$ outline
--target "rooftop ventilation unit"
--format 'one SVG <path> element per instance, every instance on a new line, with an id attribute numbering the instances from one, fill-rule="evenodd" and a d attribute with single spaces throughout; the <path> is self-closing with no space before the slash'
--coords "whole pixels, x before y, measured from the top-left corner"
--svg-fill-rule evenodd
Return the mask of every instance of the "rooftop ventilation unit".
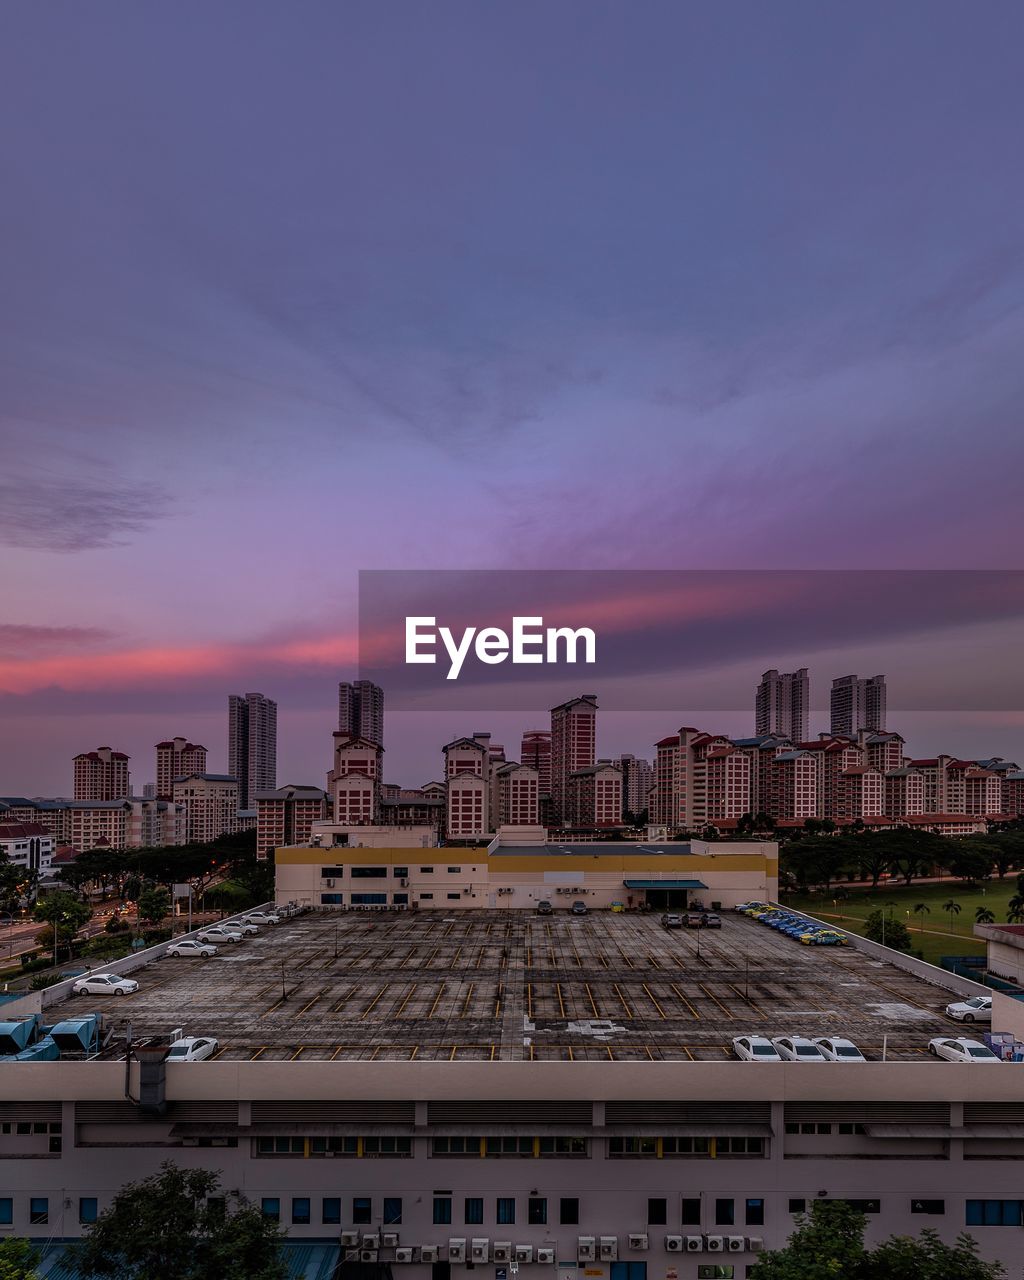
<path id="1" fill-rule="evenodd" d="M 764 1247 L 764 1239 L 761 1237 L 750 1237 L 748 1240 L 748 1250 L 753 1253 L 760 1253 Z"/>
<path id="2" fill-rule="evenodd" d="M 361 1248 L 359 1251 L 359 1260 L 361 1263 L 376 1264 L 378 1260 L 378 1249 Z"/>
<path id="3" fill-rule="evenodd" d="M 384 1248 L 396 1248 L 399 1243 L 399 1235 L 396 1233 L 384 1233 L 382 1236 L 382 1244 Z"/>
<path id="4" fill-rule="evenodd" d="M 465 1263 L 466 1259 L 466 1240 L 463 1238 L 454 1238 L 449 1240 L 448 1247 L 448 1261 L 451 1263 Z"/>
<path id="5" fill-rule="evenodd" d="M 578 1236 L 577 1257 L 579 1261 L 594 1261 L 596 1256 L 596 1249 L 595 1238 L 592 1236 Z"/>
<path id="6" fill-rule="evenodd" d="M 706 1238 L 706 1244 L 708 1251 L 724 1251 L 724 1238 L 719 1235 L 708 1235 Z"/>
<path id="7" fill-rule="evenodd" d="M 649 1240 L 647 1234 L 630 1234 L 628 1237 L 628 1248 L 632 1250 L 647 1250 L 649 1246 Z"/>
<path id="8" fill-rule="evenodd" d="M 679 1252 L 683 1250 L 683 1237 L 678 1235 L 667 1235 L 665 1238 L 665 1248 L 667 1252 Z"/>
<path id="9" fill-rule="evenodd" d="M 514 1260 L 518 1263 L 532 1263 L 534 1250 L 532 1245 L 516 1245 L 514 1252 Z"/>
<path id="10" fill-rule="evenodd" d="M 375 1233 L 373 1234 L 364 1234 L 361 1243 L 363 1248 L 375 1250 L 380 1248 L 380 1236 Z"/>
<path id="11" fill-rule="evenodd" d="M 420 1258 L 423 1263 L 433 1263 L 438 1261 L 438 1245 L 423 1245 L 420 1249 Z"/>
<path id="12" fill-rule="evenodd" d="M 340 1239 L 342 1246 L 347 1247 L 358 1246 L 360 1235 L 359 1231 L 342 1231 Z"/>
<path id="13" fill-rule="evenodd" d="M 699 1235 L 688 1235 L 685 1239 L 685 1248 L 687 1252 L 698 1252 L 703 1251 L 704 1244 L 703 1237 Z"/>
<path id="14" fill-rule="evenodd" d="M 509 1263 L 512 1259 L 512 1246 L 511 1242 L 502 1242 L 496 1241 L 493 1246 L 492 1258 L 495 1263 Z"/>
<path id="15" fill-rule="evenodd" d="M 745 1248 L 745 1241 L 744 1237 L 731 1235 L 726 1238 L 726 1247 L 727 1251 L 736 1252 L 742 1252 Z"/>
<path id="16" fill-rule="evenodd" d="M 488 1262 L 489 1246 L 489 1240 L 486 1238 L 473 1238 L 471 1245 L 471 1260 L 475 1264 Z"/>
<path id="17" fill-rule="evenodd" d="M 412 1247 L 403 1247 L 396 1249 L 395 1263 L 411 1263 L 414 1261 L 415 1249 Z"/>
<path id="18" fill-rule="evenodd" d="M 610 1236 L 602 1236 L 600 1239 L 600 1259 L 603 1261 L 616 1261 L 618 1257 L 618 1238 Z"/>
<path id="19" fill-rule="evenodd" d="M 536 1260 L 538 1264 L 547 1265 L 553 1265 L 555 1260 L 555 1248 L 546 1247 L 538 1247 Z"/>

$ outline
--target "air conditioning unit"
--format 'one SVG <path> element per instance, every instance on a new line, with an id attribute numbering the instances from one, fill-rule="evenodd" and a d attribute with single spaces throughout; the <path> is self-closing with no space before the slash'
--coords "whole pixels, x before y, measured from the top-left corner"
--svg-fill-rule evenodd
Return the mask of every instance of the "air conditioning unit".
<path id="1" fill-rule="evenodd" d="M 361 1248 L 376 1250 L 380 1248 L 380 1235 L 375 1233 L 371 1234 L 368 1233 L 363 1235 L 361 1243 Z"/>
<path id="2" fill-rule="evenodd" d="M 676 1235 L 666 1235 L 665 1240 L 665 1248 L 667 1252 L 680 1252 L 683 1248 L 683 1237 Z"/>
<path id="3" fill-rule="evenodd" d="M 448 1248 L 448 1261 L 452 1263 L 465 1263 L 466 1259 L 466 1240 L 463 1238 L 454 1239 L 449 1239 Z"/>
<path id="4" fill-rule="evenodd" d="M 724 1237 L 717 1235 L 708 1235 L 706 1238 L 706 1244 L 708 1251 L 724 1251 Z"/>
<path id="5" fill-rule="evenodd" d="M 536 1260 L 538 1264 L 547 1265 L 553 1265 L 555 1260 L 555 1249 L 551 1247 L 538 1247 Z"/>
<path id="6" fill-rule="evenodd" d="M 342 1231 L 340 1238 L 341 1245 L 348 1248 L 359 1245 L 360 1234 L 358 1231 Z"/>
<path id="7" fill-rule="evenodd" d="M 409 882 L 407 878 L 400 878 L 400 886 L 403 888 L 408 887 Z"/>
<path id="8" fill-rule="evenodd" d="M 702 1235 L 689 1235 L 685 1237 L 685 1248 L 687 1252 L 698 1252 L 703 1251 L 704 1243 Z"/>
<path id="9" fill-rule="evenodd" d="M 335 879 L 327 879 L 323 882 L 325 887 L 333 889 L 335 886 Z"/>
<path id="10" fill-rule="evenodd" d="M 438 1261 L 438 1245 L 424 1245 L 420 1247 L 420 1258 L 422 1263 L 433 1263 Z"/>
<path id="11" fill-rule="evenodd" d="M 726 1250 L 733 1252 L 742 1252 L 745 1248 L 745 1241 L 744 1237 L 731 1235 L 726 1238 Z"/>
<path id="12" fill-rule="evenodd" d="M 395 1263 L 414 1263 L 415 1249 L 407 1246 L 396 1249 L 395 1258 Z"/>
<path id="13" fill-rule="evenodd" d="M 764 1248 L 764 1239 L 761 1237 L 750 1237 L 747 1242 L 748 1250 L 753 1253 L 760 1253 Z"/>
<path id="14" fill-rule="evenodd" d="M 361 1248 L 359 1251 L 359 1262 L 374 1264 L 378 1262 L 378 1249 Z"/>
<path id="15" fill-rule="evenodd" d="M 599 1256 L 602 1261 L 616 1261 L 618 1257 L 618 1238 L 610 1236 L 600 1236 Z"/>
<path id="16" fill-rule="evenodd" d="M 384 1233 L 382 1236 L 382 1246 L 385 1248 L 396 1248 L 399 1243 L 399 1233 Z"/>
<path id="17" fill-rule="evenodd" d="M 647 1250 L 649 1246 L 649 1240 L 647 1234 L 630 1234 L 628 1237 L 628 1248 L 632 1250 Z"/>
<path id="18" fill-rule="evenodd" d="M 516 1245 L 514 1252 L 514 1260 L 518 1263 L 533 1263 L 533 1245 Z"/>
<path id="19" fill-rule="evenodd" d="M 512 1259 L 512 1246 L 511 1242 L 503 1242 L 495 1241 L 492 1252 L 492 1260 L 496 1263 L 509 1263 Z"/>
<path id="20" fill-rule="evenodd" d="M 594 1261 L 596 1256 L 596 1244 L 594 1236 L 578 1236 L 577 1257 L 578 1261 Z"/>
<path id="21" fill-rule="evenodd" d="M 485 1238 L 473 1238 L 471 1244 L 471 1261 L 475 1264 L 487 1262 L 489 1253 L 489 1239 Z"/>

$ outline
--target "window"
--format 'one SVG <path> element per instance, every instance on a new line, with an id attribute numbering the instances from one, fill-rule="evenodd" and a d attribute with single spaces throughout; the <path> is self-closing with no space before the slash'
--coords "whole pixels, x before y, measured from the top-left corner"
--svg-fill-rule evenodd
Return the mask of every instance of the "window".
<path id="1" fill-rule="evenodd" d="M 48 1199 L 43 1197 L 30 1198 L 30 1223 L 33 1225 L 44 1225 L 48 1223 Z"/>
<path id="2" fill-rule="evenodd" d="M 559 1220 L 561 1225 L 578 1225 L 579 1221 L 579 1198 L 560 1198 L 560 1205 Z"/>
<path id="3" fill-rule="evenodd" d="M 394 866 L 392 875 L 397 878 L 407 878 L 409 874 L 409 868 L 406 866 Z"/>
<path id="4" fill-rule="evenodd" d="M 699 1197 L 687 1198 L 682 1199 L 681 1218 L 682 1225 L 693 1225 L 700 1226 L 701 1222 L 701 1201 Z"/>
<path id="5" fill-rule="evenodd" d="M 841 1198 L 841 1202 L 846 1204 L 855 1211 L 864 1214 L 875 1214 L 880 1212 L 880 1201 L 875 1199 L 859 1199 Z"/>
<path id="6" fill-rule="evenodd" d="M 648 1225 L 667 1225 L 667 1199 L 648 1198 L 647 1221 Z"/>
<path id="7" fill-rule="evenodd" d="M 533 1157 L 533 1139 L 529 1137 L 488 1137 L 486 1141 L 485 1149 L 487 1156 L 512 1156 Z"/>
<path id="8" fill-rule="evenodd" d="M 457 900 L 461 897 L 460 893 L 456 892 L 452 893 L 450 892 L 446 894 L 446 899 L 451 900 Z"/>
<path id="9" fill-rule="evenodd" d="M 433 866 L 422 866 L 419 868 L 420 874 L 431 874 L 435 871 Z"/>
<path id="10" fill-rule="evenodd" d="M 292 1198 L 291 1217 L 292 1224 L 297 1225 L 309 1225 L 311 1220 L 310 1198 L 305 1197 Z"/>
<path id="11" fill-rule="evenodd" d="M 434 1225 L 450 1225 L 452 1221 L 452 1201 L 450 1197 L 434 1197 L 433 1204 L 433 1221 Z"/>
<path id="12" fill-rule="evenodd" d="M 261 1203 L 262 1214 L 269 1219 L 276 1222 L 280 1221 L 280 1199 L 273 1197 L 263 1197 Z"/>
<path id="13" fill-rule="evenodd" d="M 864 1135 L 866 1131 L 863 1125 L 855 1123 L 840 1123 L 838 1126 L 838 1132 L 842 1135 Z"/>
<path id="14" fill-rule="evenodd" d="M 516 1218 L 516 1203 L 514 1198 L 510 1197 L 498 1197 L 496 1204 L 496 1225 L 514 1225 Z"/>
<path id="15" fill-rule="evenodd" d="M 433 900 L 434 896 L 432 892 L 419 893 L 419 900 Z"/>
<path id="16" fill-rule="evenodd" d="M 532 1197 L 528 1199 L 528 1225 L 547 1225 L 547 1199 L 542 1197 Z"/>
<path id="17" fill-rule="evenodd" d="M 465 1199 L 465 1207 L 464 1220 L 467 1225 L 482 1225 L 484 1220 L 483 1215 L 483 1199 L 479 1197 Z"/>
<path id="18" fill-rule="evenodd" d="M 13 1221 L 13 1200 L 9 1197 L 2 1197 L 0 1200 L 0 1225 L 11 1225 Z"/>
<path id="19" fill-rule="evenodd" d="M 98 1212 L 98 1205 L 97 1198 L 93 1197 L 82 1197 L 79 1201 L 79 1222 L 84 1224 L 97 1222 Z"/>
<path id="20" fill-rule="evenodd" d="M 351 896 L 351 903 L 355 905 L 387 905 L 387 893 L 353 893 Z"/>
<path id="21" fill-rule="evenodd" d="M 945 1200 L 911 1200 L 911 1214 L 918 1214 L 941 1215 L 945 1213 Z"/>
<path id="22" fill-rule="evenodd" d="M 582 1138 L 559 1136 L 561 1137 L 541 1137 L 538 1142 L 538 1152 L 540 1156 L 576 1156 L 583 1157 L 587 1156 L 587 1140 Z"/>
<path id="23" fill-rule="evenodd" d="M 720 1198 L 715 1200 L 715 1219 L 716 1225 L 726 1226 L 730 1226 L 734 1225 L 735 1218 L 734 1203 L 733 1199 L 728 1199 Z"/>
<path id="24" fill-rule="evenodd" d="M 322 1202 L 322 1212 L 321 1219 L 323 1224 L 328 1225 L 340 1225 L 341 1221 L 341 1201 L 340 1197 L 325 1197 Z"/>
<path id="25" fill-rule="evenodd" d="M 345 870 L 344 867 L 332 867 L 322 866 L 320 870 L 321 878 L 343 878 Z"/>
<path id="26" fill-rule="evenodd" d="M 746 1201 L 745 1220 L 747 1226 L 759 1226 L 764 1225 L 765 1219 L 765 1201 L 761 1198 L 756 1198 L 752 1199 L 748 1198 Z"/>
<path id="27" fill-rule="evenodd" d="M 372 1219 L 372 1200 L 368 1197 L 358 1197 L 353 1199 L 353 1210 L 352 1223 L 358 1225 L 367 1225 L 371 1223 Z"/>
<path id="28" fill-rule="evenodd" d="M 50 1136 L 48 1142 L 49 1151 L 52 1153 L 60 1153 L 62 1150 L 62 1136 Z"/>
<path id="29" fill-rule="evenodd" d="M 697 1270 L 698 1280 L 731 1280 L 735 1275 L 735 1267 L 731 1264 L 700 1264 Z"/>
<path id="30" fill-rule="evenodd" d="M 351 867 L 351 874 L 352 878 L 387 878 L 388 871 L 386 867 Z"/>
<path id="31" fill-rule="evenodd" d="M 461 866 L 447 866 L 447 872 L 451 874 L 457 874 L 461 873 Z"/>
<path id="32" fill-rule="evenodd" d="M 397 1225 L 402 1223 L 402 1214 L 403 1210 L 402 1199 L 397 1197 L 385 1197 L 383 1204 L 383 1225 Z"/>
<path id="33" fill-rule="evenodd" d="M 321 905 L 343 905 L 344 901 L 344 894 L 340 893 L 321 893 Z"/>
<path id="34" fill-rule="evenodd" d="M 1022 1217 L 1022 1202 L 1018 1200 L 967 1200 L 966 1205 L 966 1224 L 978 1226 L 1019 1226 L 1024 1225 Z"/>
<path id="35" fill-rule="evenodd" d="M 803 1213 L 806 1209 L 806 1200 L 791 1198 L 788 1203 L 788 1212 L 792 1214 Z"/>

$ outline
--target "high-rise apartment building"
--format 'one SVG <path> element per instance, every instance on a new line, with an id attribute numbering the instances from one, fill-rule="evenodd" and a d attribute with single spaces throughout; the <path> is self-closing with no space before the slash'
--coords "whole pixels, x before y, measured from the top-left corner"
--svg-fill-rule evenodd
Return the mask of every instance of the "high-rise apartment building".
<path id="1" fill-rule="evenodd" d="M 234 834 L 238 828 L 239 796 L 238 782 L 233 776 L 206 774 L 175 779 L 173 786 L 175 804 L 185 805 L 187 840 L 191 843 L 206 843 L 226 834 Z"/>
<path id="2" fill-rule="evenodd" d="M 597 702 L 596 695 L 585 694 L 551 709 L 551 794 L 556 817 L 563 822 L 570 821 L 568 787 L 571 774 L 594 765 L 596 756 L 596 720 Z"/>
<path id="3" fill-rule="evenodd" d="M 809 684 L 807 667 L 791 673 L 781 673 L 775 669 L 764 672 L 756 693 L 755 708 L 756 735 L 779 735 L 795 741 L 803 741 L 808 737 Z"/>
<path id="4" fill-rule="evenodd" d="M 886 727 L 886 686 L 884 674 L 862 679 L 854 674 L 832 680 L 830 730 L 833 736 L 855 737 L 861 729 L 884 734 Z"/>
<path id="5" fill-rule="evenodd" d="M 540 794 L 549 796 L 551 792 L 551 731 L 532 729 L 524 732 L 521 739 L 520 756 L 520 763 L 535 770 L 538 775 Z"/>
<path id="6" fill-rule="evenodd" d="M 622 820 L 622 771 L 609 760 L 601 760 L 595 764 L 573 772 L 569 777 L 567 791 L 570 823 L 575 826 L 586 827 L 612 827 L 620 825 Z"/>
<path id="7" fill-rule="evenodd" d="M 334 821 L 340 824 L 359 826 L 373 825 L 379 822 L 382 791 L 383 747 L 378 743 L 337 730 L 334 735 L 334 764 L 328 775 L 328 790 L 332 801 Z"/>
<path id="8" fill-rule="evenodd" d="M 623 813 L 637 814 L 649 808 L 650 793 L 654 783 L 654 769 L 649 761 L 627 753 L 618 757 L 614 762 L 622 772 L 622 785 Z"/>
<path id="9" fill-rule="evenodd" d="M 447 836 L 452 839 L 475 839 L 487 836 L 492 828 L 491 746 L 489 733 L 479 732 L 470 737 L 455 739 L 443 747 L 447 800 Z"/>
<path id="10" fill-rule="evenodd" d="M 130 786 L 128 762 L 129 758 L 126 754 L 114 751 L 109 747 L 100 747 L 93 751 L 81 753 L 74 758 L 74 799 L 96 801 L 120 800 L 130 796 Z"/>
<path id="11" fill-rule="evenodd" d="M 192 743 L 183 737 L 176 737 L 156 744 L 156 787 L 155 798 L 170 799 L 173 794 L 173 782 L 175 778 L 207 772 L 207 750 L 204 746 Z"/>
<path id="12" fill-rule="evenodd" d="M 361 680 L 354 682 L 339 682 L 339 709 L 338 728 L 340 732 L 383 745 L 384 691 L 371 681 Z"/>
<path id="13" fill-rule="evenodd" d="M 512 762 L 499 765 L 496 771 L 498 800 L 496 826 L 536 826 L 539 821 L 539 783 L 536 770 L 527 765 Z"/>
<path id="14" fill-rule="evenodd" d="M 257 857 L 264 860 L 274 848 L 286 845 L 303 845 L 309 843 L 314 822 L 321 822 L 327 817 L 327 794 L 321 789 L 313 786 L 289 785 L 276 790 L 256 793 L 255 798 L 257 813 Z"/>
<path id="15" fill-rule="evenodd" d="M 228 774 L 238 780 L 239 800 L 238 809 L 250 810 L 256 791 L 276 789 L 277 703 L 259 693 L 251 692 L 244 695 L 229 695 L 229 745 Z"/>

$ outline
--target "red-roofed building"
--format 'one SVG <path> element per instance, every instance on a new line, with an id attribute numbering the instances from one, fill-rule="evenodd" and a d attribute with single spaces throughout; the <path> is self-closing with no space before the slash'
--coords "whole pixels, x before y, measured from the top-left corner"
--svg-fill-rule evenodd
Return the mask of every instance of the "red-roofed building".
<path id="1" fill-rule="evenodd" d="M 159 799 L 170 800 L 173 796 L 173 783 L 175 778 L 204 774 L 207 768 L 207 748 L 199 744 L 194 744 L 181 737 L 156 744 L 156 794 Z"/>
<path id="2" fill-rule="evenodd" d="M 105 801 L 121 800 L 130 796 L 130 785 L 128 764 L 129 758 L 126 754 L 114 751 L 108 747 L 100 747 L 94 751 L 81 753 L 74 758 L 74 800 Z"/>
<path id="3" fill-rule="evenodd" d="M 46 827 L 39 823 L 0 823 L 0 853 L 10 864 L 36 872 L 41 879 L 50 874 L 55 847 L 54 837 Z"/>

